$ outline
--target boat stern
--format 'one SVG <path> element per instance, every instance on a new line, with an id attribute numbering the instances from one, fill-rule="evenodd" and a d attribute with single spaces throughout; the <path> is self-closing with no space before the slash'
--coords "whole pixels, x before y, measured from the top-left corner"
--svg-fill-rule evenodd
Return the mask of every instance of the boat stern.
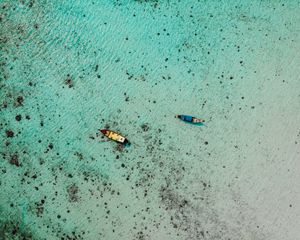
<path id="1" fill-rule="evenodd" d="M 122 143 L 126 146 L 130 146 L 132 144 L 128 141 L 129 140 L 125 138 L 125 141 Z"/>

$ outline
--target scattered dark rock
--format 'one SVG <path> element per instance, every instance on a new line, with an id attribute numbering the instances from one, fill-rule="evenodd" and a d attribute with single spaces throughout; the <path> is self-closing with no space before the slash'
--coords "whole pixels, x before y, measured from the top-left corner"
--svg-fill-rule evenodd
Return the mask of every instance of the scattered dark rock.
<path id="1" fill-rule="evenodd" d="M 142 124 L 141 127 L 144 132 L 147 132 L 150 128 L 148 124 Z"/>
<path id="2" fill-rule="evenodd" d="M 72 88 L 74 85 L 73 81 L 70 76 L 71 75 L 67 75 L 67 79 L 65 80 L 65 84 L 70 88 Z"/>
<path id="3" fill-rule="evenodd" d="M 17 114 L 15 118 L 16 120 L 17 121 L 21 121 L 22 117 L 19 113 L 18 116 Z"/>
<path id="4" fill-rule="evenodd" d="M 8 106 L 7 102 L 3 102 L 2 104 L 2 108 L 7 108 Z"/>
<path id="5" fill-rule="evenodd" d="M 6 135 L 9 139 L 10 138 L 14 137 L 14 132 L 11 130 L 6 130 Z"/>
<path id="6" fill-rule="evenodd" d="M 73 154 L 79 158 L 79 160 L 83 160 L 83 158 L 84 158 L 82 153 L 76 151 L 76 152 Z"/>
<path id="7" fill-rule="evenodd" d="M 20 166 L 19 159 L 18 160 L 18 155 L 17 154 L 13 154 L 10 159 L 9 163 L 18 167 Z"/>
<path id="8" fill-rule="evenodd" d="M 119 152 L 123 152 L 125 148 L 126 147 L 122 144 L 117 144 L 115 148 L 115 150 Z"/>
<path id="9" fill-rule="evenodd" d="M 161 187 L 160 192 L 160 197 L 162 202 L 166 205 L 168 209 L 175 209 L 180 211 L 188 205 L 188 201 L 178 194 L 171 189 L 167 187 Z"/>

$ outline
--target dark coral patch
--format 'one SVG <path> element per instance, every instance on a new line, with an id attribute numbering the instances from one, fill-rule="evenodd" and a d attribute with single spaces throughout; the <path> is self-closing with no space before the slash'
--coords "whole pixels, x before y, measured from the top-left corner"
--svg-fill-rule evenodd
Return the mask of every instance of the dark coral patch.
<path id="1" fill-rule="evenodd" d="M 79 199 L 78 194 L 79 190 L 77 185 L 73 184 L 71 185 L 67 188 L 68 195 L 69 197 L 69 201 L 72 202 L 77 202 Z"/>
<path id="2" fill-rule="evenodd" d="M 0 223 L 0 239 L 17 239 L 28 240 L 33 239 L 33 237 L 31 233 L 27 232 L 26 233 L 22 227 L 21 228 L 21 223 L 16 221 L 10 220 L 3 223 Z"/>
<path id="3" fill-rule="evenodd" d="M 24 97 L 22 96 L 18 96 L 15 101 L 14 105 L 17 107 L 19 106 L 23 106 L 24 101 Z"/>
<path id="4" fill-rule="evenodd" d="M 68 73 L 66 80 L 65 81 L 65 85 L 66 85 L 70 88 L 72 88 L 74 85 L 74 83 L 72 79 Z"/>

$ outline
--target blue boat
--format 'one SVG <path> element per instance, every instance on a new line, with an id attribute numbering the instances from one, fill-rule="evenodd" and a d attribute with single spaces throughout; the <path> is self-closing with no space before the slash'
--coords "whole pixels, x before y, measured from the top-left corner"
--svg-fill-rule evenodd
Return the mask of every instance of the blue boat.
<path id="1" fill-rule="evenodd" d="M 178 118 L 182 120 L 183 121 L 191 123 L 204 123 L 205 121 L 205 120 L 197 118 L 192 116 L 186 115 L 176 115 L 175 118 Z"/>

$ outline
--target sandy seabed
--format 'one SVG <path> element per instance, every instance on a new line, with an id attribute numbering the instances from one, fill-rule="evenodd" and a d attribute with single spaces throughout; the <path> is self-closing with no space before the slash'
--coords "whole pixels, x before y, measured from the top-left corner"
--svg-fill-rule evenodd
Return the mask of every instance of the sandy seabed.
<path id="1" fill-rule="evenodd" d="M 194 1 L 171 1 L 148 0 L 116 1 L 1 0 L 0 15 L 0 167 L 1 173 L 0 190 L 0 239 L 86 239 L 173 240 L 177 239 L 234 240 L 294 240 L 299 238 L 300 206 L 300 124 L 300 1 Z M 131 147 L 124 148 L 104 138 L 97 130 L 107 128 L 123 133 L 132 143 Z M 174 114 L 189 114 L 206 120 L 206 126 L 193 126 L 174 118 Z"/>

